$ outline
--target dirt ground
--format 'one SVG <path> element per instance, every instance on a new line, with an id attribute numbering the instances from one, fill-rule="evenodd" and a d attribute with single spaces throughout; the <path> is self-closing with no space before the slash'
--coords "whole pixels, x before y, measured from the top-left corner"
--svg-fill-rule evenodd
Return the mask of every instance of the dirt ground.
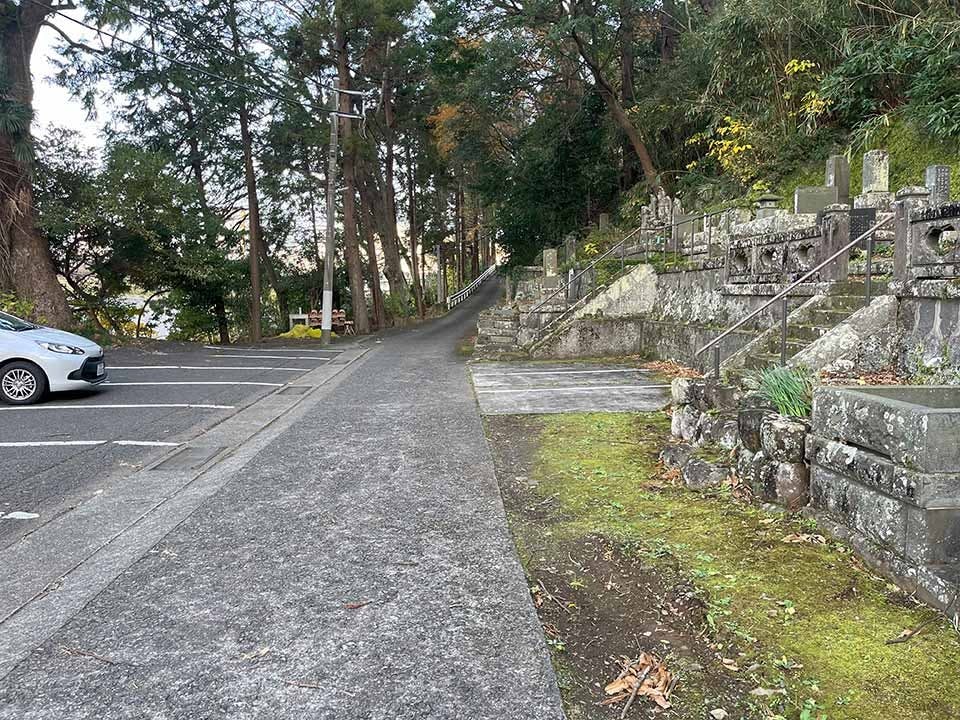
<path id="1" fill-rule="evenodd" d="M 580 537 L 557 540 L 550 529 L 559 520 L 553 500 L 537 494 L 533 478 L 538 439 L 544 421 L 539 416 L 501 416 L 488 418 L 486 424 L 509 521 L 531 585 L 531 593 L 551 648 L 568 718 L 575 720 L 620 718 L 624 702 L 603 706 L 604 686 L 618 676 L 623 658 L 633 659 L 642 652 L 655 654 L 678 680 L 670 699 L 672 718 L 710 718 L 709 712 L 721 710 L 733 717 L 753 717 L 749 692 L 753 686 L 723 668 L 722 658 L 736 657 L 736 650 L 713 641 L 707 624 L 705 603 L 691 584 L 669 566 L 649 564 L 633 543 L 588 532 Z M 661 712 L 655 703 L 640 698 L 632 705 L 628 717 L 657 717 Z"/>

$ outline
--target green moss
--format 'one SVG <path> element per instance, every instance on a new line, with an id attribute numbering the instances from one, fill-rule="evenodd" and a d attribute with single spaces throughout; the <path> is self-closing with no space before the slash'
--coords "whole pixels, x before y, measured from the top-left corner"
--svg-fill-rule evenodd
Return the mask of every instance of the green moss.
<path id="1" fill-rule="evenodd" d="M 730 465 L 730 451 L 719 445 L 713 444 L 708 444 L 696 448 L 692 454 L 695 457 L 715 465 Z"/>
<path id="2" fill-rule="evenodd" d="M 868 572 L 846 547 L 836 543 L 822 545 L 783 543 L 782 538 L 792 532 L 810 532 L 809 523 L 763 514 L 753 507 L 735 503 L 726 493 L 698 494 L 681 488 L 661 487 L 656 478 L 656 451 L 668 434 L 667 417 L 657 414 L 581 414 L 546 417 L 537 469 L 538 493 L 556 497 L 559 505 L 551 536 L 561 543 L 597 532 L 656 559 L 678 564 L 707 598 L 708 621 L 724 637 L 732 638 L 748 656 L 738 661 L 742 668 L 755 660 L 762 667 L 758 681 L 768 687 L 784 686 L 789 694 L 772 701 L 787 718 L 798 718 L 803 703 L 815 701 L 832 720 L 922 720 L 960 716 L 960 643 L 947 621 L 938 618 L 907 644 L 887 645 L 884 641 L 928 619 L 933 611 L 904 603 L 889 584 Z"/>
<path id="3" fill-rule="evenodd" d="M 953 178 L 960 176 L 960 149 L 954 144 L 932 139 L 907 122 L 900 120 L 894 122 L 861 141 L 853 140 L 850 145 L 835 148 L 834 152 L 847 155 L 850 159 L 851 181 L 851 195 L 858 195 L 862 185 L 862 159 L 866 150 L 885 149 L 890 153 L 890 189 L 894 192 L 905 186 L 923 185 L 925 167 L 935 164 L 950 165 Z M 820 185 L 824 183 L 825 157 L 812 160 L 784 178 L 776 185 L 774 192 L 784 197 L 783 207 L 793 208 L 793 190 L 799 186 Z M 953 199 L 960 199 L 960 184 L 954 183 L 951 193 Z"/>

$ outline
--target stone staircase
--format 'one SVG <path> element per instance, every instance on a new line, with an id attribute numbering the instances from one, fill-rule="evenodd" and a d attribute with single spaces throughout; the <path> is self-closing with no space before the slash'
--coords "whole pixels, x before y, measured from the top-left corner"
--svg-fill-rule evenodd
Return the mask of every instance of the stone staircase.
<path id="1" fill-rule="evenodd" d="M 814 296 L 788 314 L 786 348 L 787 364 L 816 341 L 828 334 L 865 305 L 865 286 L 863 282 L 851 281 L 836 283 L 830 288 L 830 294 Z M 778 321 L 739 351 L 725 360 L 722 369 L 729 382 L 739 383 L 748 372 L 779 365 L 781 361 L 781 327 Z M 873 282 L 873 297 L 886 292 L 885 282 Z"/>

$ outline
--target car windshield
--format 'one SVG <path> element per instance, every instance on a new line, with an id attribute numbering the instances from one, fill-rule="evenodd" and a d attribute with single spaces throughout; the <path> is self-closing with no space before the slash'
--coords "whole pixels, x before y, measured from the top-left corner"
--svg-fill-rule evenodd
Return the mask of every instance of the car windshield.
<path id="1" fill-rule="evenodd" d="M 9 314 L 0 311 L 0 329 L 17 332 L 36 328 L 37 326 L 33 324 Z"/>

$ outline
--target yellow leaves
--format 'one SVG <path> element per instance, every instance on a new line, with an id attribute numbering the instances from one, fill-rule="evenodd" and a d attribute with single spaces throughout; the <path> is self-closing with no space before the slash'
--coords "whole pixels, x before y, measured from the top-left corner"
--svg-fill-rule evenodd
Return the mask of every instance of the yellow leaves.
<path id="1" fill-rule="evenodd" d="M 805 73 L 818 68 L 817 63 L 809 60 L 804 60 L 792 59 L 784 66 L 784 71 L 787 76 L 791 76 Z"/>
<path id="2" fill-rule="evenodd" d="M 756 159 L 753 154 L 754 146 L 747 138 L 755 131 L 752 125 L 730 116 L 725 116 L 722 124 L 715 128 L 713 137 L 708 142 L 708 156 L 716 160 L 724 170 L 742 182 L 746 182 L 752 178 L 756 170 Z"/>
<path id="3" fill-rule="evenodd" d="M 457 135 L 456 124 L 461 115 L 460 105 L 448 104 L 442 104 L 436 111 L 427 118 L 434 141 L 441 156 L 448 157 L 457 147 L 459 143 Z"/>
<path id="4" fill-rule="evenodd" d="M 829 102 L 822 98 L 816 90 L 811 90 L 804 95 L 801 101 L 801 111 L 809 116 L 815 117 L 824 113 L 829 109 Z"/>

